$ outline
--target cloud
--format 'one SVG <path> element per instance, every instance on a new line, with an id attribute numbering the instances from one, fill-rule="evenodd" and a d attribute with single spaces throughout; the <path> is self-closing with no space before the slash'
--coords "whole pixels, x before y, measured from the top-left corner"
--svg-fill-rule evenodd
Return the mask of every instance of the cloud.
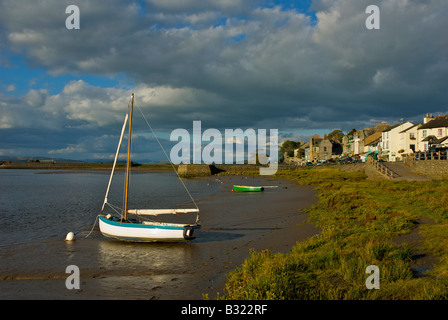
<path id="1" fill-rule="evenodd" d="M 114 154 L 121 127 L 130 102 L 130 94 L 135 93 L 134 134 L 134 139 L 146 139 L 150 131 L 140 114 L 140 110 L 149 121 L 154 130 L 161 133 L 160 138 L 168 138 L 163 133 L 174 129 L 188 120 L 190 126 L 199 113 L 184 113 L 185 109 L 193 110 L 197 108 L 204 108 L 207 103 L 213 104 L 216 97 L 207 92 L 195 89 L 187 89 L 164 87 L 149 87 L 145 85 L 139 85 L 132 89 L 112 88 L 103 88 L 91 85 L 81 80 L 69 82 L 60 93 L 52 95 L 45 89 L 38 90 L 32 89 L 22 96 L 14 97 L 0 94 L 0 129 L 4 129 L 2 136 L 7 135 L 9 139 L 4 139 L 5 148 L 15 141 L 31 142 L 27 136 L 34 136 L 38 141 L 33 144 L 41 146 L 43 154 L 58 154 L 85 159 L 94 153 L 97 158 L 108 158 Z M 151 150 L 140 149 L 140 155 L 145 154 L 150 158 L 158 158 L 151 156 L 154 152 L 161 156 L 160 148 L 152 141 L 151 147 L 158 150 L 158 153 Z M 157 121 L 171 117 L 171 121 Z M 177 112 L 179 116 L 172 115 Z"/>
<path id="2" fill-rule="evenodd" d="M 85 152 L 85 148 L 81 147 L 83 146 L 75 145 L 69 145 L 67 147 L 55 150 L 52 150 L 48 151 L 48 154 L 69 154 L 74 153 Z"/>
<path id="3" fill-rule="evenodd" d="M 165 117 L 179 111 L 179 117 L 183 119 L 188 118 L 194 119 L 188 115 L 182 114 L 184 109 L 194 110 L 196 108 L 204 108 L 218 99 L 212 94 L 197 89 L 187 88 L 173 88 L 164 86 L 156 87 L 149 87 L 143 84 L 137 86 L 132 89 L 112 88 L 103 88 L 91 85 L 82 80 L 69 82 L 60 93 L 51 96 L 47 90 L 43 89 L 37 90 L 31 89 L 22 97 L 0 96 L 0 109 L 3 117 L 0 123 L 2 127 L 28 128 L 33 127 L 42 127 L 57 130 L 67 127 L 90 128 L 100 128 L 118 124 L 122 122 L 130 101 L 130 94 L 135 93 L 135 105 L 156 119 Z M 176 124 L 175 120 L 170 122 L 171 125 Z"/>
<path id="4" fill-rule="evenodd" d="M 217 11 L 227 14 L 245 13 L 258 1 L 251 0 L 173 0 L 169 1 L 159 0 L 146 0 L 147 9 L 148 11 L 165 12 L 169 14 L 177 13 L 178 14 L 195 14 L 204 12 Z"/>
<path id="5" fill-rule="evenodd" d="M 0 3 L 0 43 L 10 51 L 25 57 L 30 66 L 43 67 L 56 78 L 63 74 L 105 76 L 123 74 L 132 82 L 137 102 L 161 129 L 190 128 L 193 120 L 202 120 L 204 127 L 223 128 L 276 128 L 287 131 L 350 129 L 371 125 L 370 119 L 392 122 L 403 117 L 418 118 L 427 112 L 447 111 L 447 94 L 443 84 L 448 83 L 448 39 L 444 34 L 448 26 L 445 0 L 410 1 L 380 1 L 381 30 L 367 30 L 365 26 L 365 9 L 373 1 L 361 0 L 314 0 L 310 8 L 315 11 L 315 18 L 292 8 L 279 5 L 266 6 L 264 1 L 221 0 L 217 1 L 161 1 L 157 0 L 137 1 L 112 0 L 108 1 L 43 1 L 5 0 Z M 0 128 L 37 128 L 93 130 L 118 126 L 131 91 L 128 87 L 104 87 L 91 85 L 85 80 L 68 82 L 62 91 L 52 95 L 44 91 L 36 90 L 18 98 L 0 94 Z M 65 7 L 69 4 L 78 4 L 81 14 L 81 30 L 65 29 Z M 64 149 L 67 145 L 52 149 Z"/>

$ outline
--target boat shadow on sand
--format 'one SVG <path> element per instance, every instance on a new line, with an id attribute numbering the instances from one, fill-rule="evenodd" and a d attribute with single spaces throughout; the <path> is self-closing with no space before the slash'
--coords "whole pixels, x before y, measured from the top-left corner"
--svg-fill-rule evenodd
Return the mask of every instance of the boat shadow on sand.
<path id="1" fill-rule="evenodd" d="M 275 228 L 271 227 L 267 228 L 251 228 L 247 227 L 239 228 L 230 227 L 228 228 L 209 228 L 205 230 L 203 228 L 201 231 L 199 237 L 194 240 L 194 243 L 202 243 L 213 242 L 235 240 L 246 236 L 249 234 L 238 232 L 239 231 L 250 231 L 248 232 L 257 231 L 272 231 L 280 228 Z"/>
<path id="2" fill-rule="evenodd" d="M 201 243 L 218 242 L 224 241 L 235 240 L 241 238 L 245 236 L 245 234 L 241 233 L 237 233 L 225 232 L 209 230 L 201 230 L 200 235 L 195 239 L 191 242 L 197 243 Z"/>

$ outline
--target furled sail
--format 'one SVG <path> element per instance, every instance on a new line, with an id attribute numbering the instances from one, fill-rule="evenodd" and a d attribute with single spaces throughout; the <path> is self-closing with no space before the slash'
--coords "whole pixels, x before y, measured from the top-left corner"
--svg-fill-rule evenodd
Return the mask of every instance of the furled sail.
<path id="1" fill-rule="evenodd" d="M 199 212 L 199 209 L 132 209 L 127 211 L 129 212 L 127 213 L 138 215 L 150 215 L 169 214 L 188 213 Z"/>

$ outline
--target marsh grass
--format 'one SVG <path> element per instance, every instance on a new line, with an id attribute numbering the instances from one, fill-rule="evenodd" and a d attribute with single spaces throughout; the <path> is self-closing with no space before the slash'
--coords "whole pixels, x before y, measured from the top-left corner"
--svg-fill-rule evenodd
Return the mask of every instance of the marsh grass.
<path id="1" fill-rule="evenodd" d="M 294 180 L 303 185 L 315 185 L 319 191 L 317 204 L 305 211 L 309 214 L 310 222 L 321 228 L 321 233 L 295 245 L 288 255 L 267 251 L 258 252 L 252 251 L 242 266 L 231 272 L 228 276 L 224 294 L 218 295 L 220 299 L 397 299 L 448 299 L 448 219 L 447 215 L 448 199 L 447 193 L 448 181 L 411 182 L 375 181 L 367 180 L 362 172 L 345 172 L 335 169 L 313 169 L 278 172 L 278 176 Z M 405 243 L 399 245 L 391 241 L 402 235 L 408 234 L 418 226 L 419 221 L 423 216 L 436 222 L 421 227 L 420 234 L 426 239 L 420 244 L 426 251 L 438 257 L 438 262 L 427 276 L 417 278 L 410 267 L 414 254 L 412 247 Z M 377 265 L 380 270 L 380 290 L 367 290 L 365 283 L 367 276 L 365 268 L 370 265 Z"/>

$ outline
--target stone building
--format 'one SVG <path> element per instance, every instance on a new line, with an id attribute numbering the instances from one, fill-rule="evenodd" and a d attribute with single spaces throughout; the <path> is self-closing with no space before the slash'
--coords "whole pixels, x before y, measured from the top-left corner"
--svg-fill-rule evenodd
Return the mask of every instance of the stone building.
<path id="1" fill-rule="evenodd" d="M 330 160 L 336 151 L 335 152 L 335 147 L 339 146 L 339 144 L 333 141 L 326 139 L 315 137 L 310 138 L 308 157 L 307 155 L 308 161 L 314 162 L 321 161 Z"/>

